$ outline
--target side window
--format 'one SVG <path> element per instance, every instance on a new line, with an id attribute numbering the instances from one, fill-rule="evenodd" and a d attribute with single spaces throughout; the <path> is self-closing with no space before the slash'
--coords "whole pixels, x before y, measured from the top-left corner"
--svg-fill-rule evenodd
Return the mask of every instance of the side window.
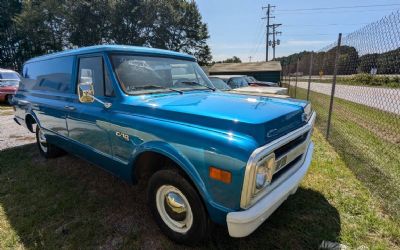
<path id="1" fill-rule="evenodd" d="M 40 61 L 33 62 L 25 64 L 23 70 L 23 77 L 22 82 L 20 86 L 21 89 L 32 90 L 41 90 L 54 92 L 67 93 L 71 93 L 73 90 L 71 84 L 73 64 L 73 57 L 62 57 Z"/>
<path id="2" fill-rule="evenodd" d="M 236 80 L 236 78 L 232 78 L 228 81 L 228 85 L 232 87 L 233 88 L 238 88 L 239 86 Z"/>
<path id="3" fill-rule="evenodd" d="M 105 81 L 103 67 L 103 60 L 101 56 L 100 56 L 95 57 L 81 58 L 79 60 L 79 73 L 78 82 L 79 84 L 86 83 L 92 83 L 94 87 L 94 95 L 97 96 L 104 96 L 105 94 Z"/>

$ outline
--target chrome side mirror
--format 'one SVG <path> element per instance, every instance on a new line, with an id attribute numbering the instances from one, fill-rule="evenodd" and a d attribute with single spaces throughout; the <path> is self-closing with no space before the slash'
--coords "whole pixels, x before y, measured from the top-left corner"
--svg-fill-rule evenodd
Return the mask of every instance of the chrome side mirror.
<path id="1" fill-rule="evenodd" d="M 92 83 L 81 83 L 79 84 L 78 85 L 78 93 L 79 101 L 82 103 L 90 103 L 94 102 L 94 88 Z"/>
<path id="2" fill-rule="evenodd" d="M 106 108 L 110 108 L 112 105 L 112 104 L 108 102 L 104 102 L 94 96 L 94 90 L 93 83 L 82 83 L 78 84 L 78 93 L 79 101 L 82 103 L 91 103 L 95 101 L 99 102 L 100 103 Z"/>

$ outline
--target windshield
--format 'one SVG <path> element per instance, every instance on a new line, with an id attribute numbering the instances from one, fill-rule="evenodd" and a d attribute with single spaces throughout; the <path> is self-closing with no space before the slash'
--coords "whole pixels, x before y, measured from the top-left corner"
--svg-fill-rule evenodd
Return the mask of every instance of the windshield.
<path id="1" fill-rule="evenodd" d="M 220 90 L 230 90 L 231 88 L 221 79 L 213 77 L 211 77 L 209 78 L 212 83 L 214 87 Z"/>
<path id="2" fill-rule="evenodd" d="M 248 84 L 248 82 L 245 77 L 234 77 L 232 78 L 228 81 L 228 85 L 229 84 L 231 88 L 237 88 L 250 86 Z"/>
<path id="3" fill-rule="evenodd" d="M 17 73 L 9 72 L 2 72 L 4 73 L 0 73 L 0 80 L 15 80 L 19 81 L 20 79 Z"/>
<path id="4" fill-rule="evenodd" d="M 124 55 L 117 54 L 115 55 L 111 55 L 111 60 L 116 74 L 122 88 L 127 94 L 135 95 L 140 94 L 155 93 L 159 92 L 182 91 L 198 89 L 208 89 L 213 86 L 201 68 L 196 62 L 169 58 L 144 56 Z"/>
<path id="5" fill-rule="evenodd" d="M 254 77 L 250 76 L 245 77 L 247 78 L 248 82 L 257 82 L 257 81 Z"/>

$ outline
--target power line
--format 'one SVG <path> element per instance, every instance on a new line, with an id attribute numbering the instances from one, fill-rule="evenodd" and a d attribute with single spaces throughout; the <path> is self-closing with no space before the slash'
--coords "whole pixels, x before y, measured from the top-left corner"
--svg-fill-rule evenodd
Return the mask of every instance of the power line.
<path id="1" fill-rule="evenodd" d="M 263 39 L 262 38 L 264 37 L 260 36 L 259 38 L 260 38 L 258 41 L 256 48 L 254 52 L 254 53 L 256 56 L 258 52 L 261 44 L 263 43 Z"/>
<path id="2" fill-rule="evenodd" d="M 370 23 L 357 23 L 349 24 L 343 23 L 341 24 L 293 24 L 283 25 L 286 27 L 316 27 L 333 26 L 342 26 L 359 25 L 365 25 Z"/>
<path id="3" fill-rule="evenodd" d="M 327 7 L 314 8 L 296 9 L 288 9 L 278 10 L 281 11 L 307 11 L 322 10 L 341 9 L 349 9 L 360 8 L 379 7 L 398 6 L 400 6 L 400 4 L 379 4 L 375 5 L 364 5 L 346 6 Z"/>
<path id="4" fill-rule="evenodd" d="M 258 31 L 257 33 L 258 35 L 252 44 L 254 44 L 254 46 L 250 49 L 249 54 L 252 55 L 257 52 L 260 45 L 260 43 L 262 43 L 262 36 L 264 33 L 264 22 L 260 22 L 257 31 Z"/>
<path id="5" fill-rule="evenodd" d="M 376 12 L 389 11 L 393 11 L 393 9 L 376 9 L 372 10 L 372 9 L 370 10 L 355 10 L 351 11 L 341 10 L 331 10 L 333 11 L 326 10 L 322 10 L 314 12 L 313 11 L 313 15 L 318 14 L 328 14 L 347 13 L 361 13 Z M 309 15 L 312 13 L 309 11 L 299 11 L 297 12 L 289 12 L 279 13 L 279 15 L 288 15 L 299 14 L 297 15 L 305 14 Z"/>
<path id="6" fill-rule="evenodd" d="M 324 34 L 326 33 L 313 33 L 307 34 L 301 33 L 303 34 L 298 34 L 286 33 L 287 35 L 287 37 L 296 36 L 308 36 L 306 37 L 311 36 L 309 37 L 318 36 L 332 36 L 337 35 L 337 33 L 327 34 L 329 33 Z M 345 35 L 349 34 L 351 33 L 342 33 Z"/>

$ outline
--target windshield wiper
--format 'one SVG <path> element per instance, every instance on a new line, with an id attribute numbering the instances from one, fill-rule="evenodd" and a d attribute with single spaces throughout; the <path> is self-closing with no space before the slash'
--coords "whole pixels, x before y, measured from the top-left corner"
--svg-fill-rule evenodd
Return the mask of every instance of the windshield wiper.
<path id="1" fill-rule="evenodd" d="M 208 88 L 209 89 L 213 91 L 217 90 L 216 89 L 208 86 L 206 85 L 204 85 L 198 82 L 192 81 L 181 81 L 183 82 L 178 82 L 180 83 L 193 85 L 197 85 Z"/>
<path id="2" fill-rule="evenodd" d="M 164 89 L 180 93 L 180 94 L 184 94 L 182 93 L 184 92 L 176 89 L 165 87 L 158 85 L 144 85 L 142 86 L 137 86 L 133 88 L 136 89 L 152 89 L 150 88 Z"/>

